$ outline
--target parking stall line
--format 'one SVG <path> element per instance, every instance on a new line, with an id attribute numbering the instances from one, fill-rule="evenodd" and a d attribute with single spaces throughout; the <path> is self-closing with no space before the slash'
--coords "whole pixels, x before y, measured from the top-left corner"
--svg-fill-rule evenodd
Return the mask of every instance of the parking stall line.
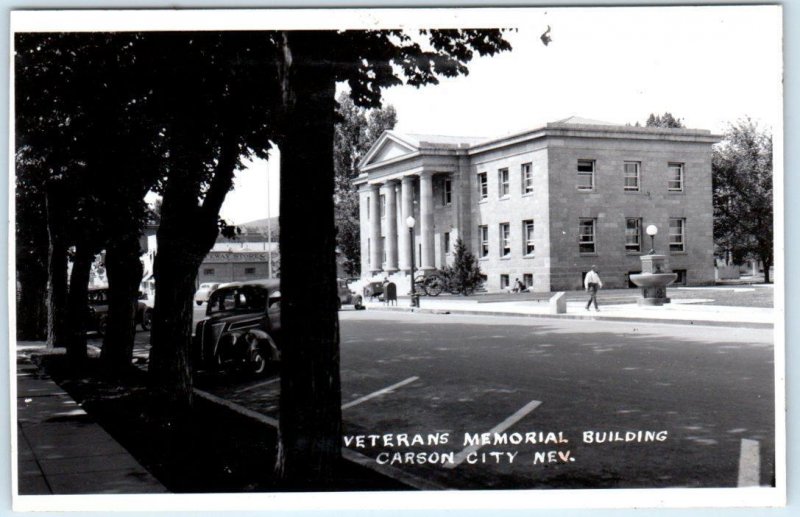
<path id="1" fill-rule="evenodd" d="M 237 393 L 240 393 L 252 390 L 261 387 L 276 383 L 280 381 L 280 376 L 272 379 L 243 388 L 237 390 Z"/>
<path id="2" fill-rule="evenodd" d="M 751 487 L 760 485 L 760 445 L 758 441 L 750 439 L 741 439 L 738 479 L 738 487 Z"/>
<path id="3" fill-rule="evenodd" d="M 342 410 L 350 408 L 371 399 L 391 392 L 395 389 L 411 383 L 419 379 L 417 376 L 414 376 L 397 383 L 349 402 L 341 406 Z"/>
<path id="4" fill-rule="evenodd" d="M 505 431 L 539 406 L 543 402 L 535 400 L 532 400 L 505 420 L 489 431 L 490 434 L 501 433 Z M 471 454 L 478 451 L 483 445 L 470 445 L 454 456 L 454 461 L 443 466 L 451 470 L 459 465 Z"/>

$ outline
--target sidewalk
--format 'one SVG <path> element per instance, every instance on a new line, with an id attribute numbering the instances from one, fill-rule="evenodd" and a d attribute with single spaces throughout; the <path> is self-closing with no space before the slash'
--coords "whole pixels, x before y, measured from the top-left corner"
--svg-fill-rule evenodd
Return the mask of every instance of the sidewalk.
<path id="1" fill-rule="evenodd" d="M 17 434 L 19 495 L 80 494 L 105 494 L 166 493 L 167 489 L 147 471 L 119 444 L 84 412 L 78 404 L 54 382 L 23 356 L 17 360 Z M 18 357 L 21 349 L 28 351 L 37 344 L 31 343 L 18 343 Z"/>
<path id="2" fill-rule="evenodd" d="M 609 321 L 626 321 L 756 328 L 770 328 L 774 327 L 775 313 L 774 308 L 750 307 L 741 307 L 703 304 L 710 300 L 694 299 L 672 300 L 672 302 L 658 307 L 643 307 L 634 303 L 600 304 L 600 312 L 585 310 L 585 301 L 568 301 L 566 314 L 551 314 L 548 300 L 496 301 L 484 302 L 479 299 L 446 296 L 436 297 L 422 296 L 420 300 L 420 307 L 412 312 L 443 313 L 569 319 Z M 397 306 L 388 306 L 381 302 L 365 302 L 367 310 L 411 311 L 409 297 L 399 297 Z"/>

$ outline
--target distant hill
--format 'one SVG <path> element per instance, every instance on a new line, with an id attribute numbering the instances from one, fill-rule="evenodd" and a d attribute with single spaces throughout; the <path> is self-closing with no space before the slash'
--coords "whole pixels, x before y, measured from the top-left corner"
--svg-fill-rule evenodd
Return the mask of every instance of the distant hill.
<path id="1" fill-rule="evenodd" d="M 273 243 L 279 241 L 279 223 L 277 215 L 276 217 L 260 219 L 236 225 L 235 226 L 241 230 L 241 234 L 234 239 L 227 239 L 221 236 L 218 237 L 217 242 L 258 241 L 267 241 L 267 236 L 271 233 Z"/>

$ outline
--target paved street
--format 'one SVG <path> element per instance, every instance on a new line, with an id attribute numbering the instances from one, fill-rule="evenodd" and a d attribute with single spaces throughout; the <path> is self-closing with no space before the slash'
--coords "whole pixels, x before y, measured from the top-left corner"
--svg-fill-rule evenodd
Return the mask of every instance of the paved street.
<path id="1" fill-rule="evenodd" d="M 774 470 L 774 407 L 772 330 L 756 329 L 478 316 L 342 311 L 342 376 L 344 431 L 348 447 L 371 462 L 396 468 L 439 486 L 456 488 L 713 487 L 771 483 Z M 273 418 L 277 414 L 278 383 L 275 375 L 254 380 L 232 376 L 200 377 L 198 384 L 202 389 Z"/>

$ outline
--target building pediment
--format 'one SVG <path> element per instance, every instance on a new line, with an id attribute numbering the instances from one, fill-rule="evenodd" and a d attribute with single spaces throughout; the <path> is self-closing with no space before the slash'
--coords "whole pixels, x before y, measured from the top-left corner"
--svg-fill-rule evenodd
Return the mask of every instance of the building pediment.
<path id="1" fill-rule="evenodd" d="M 392 131 L 385 131 L 363 158 L 359 165 L 362 169 L 368 166 L 392 160 L 401 157 L 414 154 L 418 152 L 418 148 L 414 143 L 407 140 Z"/>

